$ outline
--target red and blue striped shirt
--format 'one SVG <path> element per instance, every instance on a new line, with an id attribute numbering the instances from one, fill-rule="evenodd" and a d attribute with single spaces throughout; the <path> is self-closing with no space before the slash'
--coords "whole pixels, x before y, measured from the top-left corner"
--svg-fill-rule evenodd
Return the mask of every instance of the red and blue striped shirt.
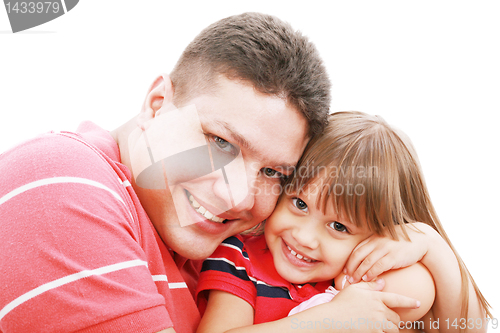
<path id="1" fill-rule="evenodd" d="M 324 291 L 331 285 L 333 281 L 326 281 L 313 284 L 296 285 L 284 280 L 277 272 L 274 266 L 272 255 L 268 249 L 263 235 L 255 237 L 238 235 L 226 239 L 209 258 L 204 261 L 197 289 L 197 302 L 202 314 L 206 307 L 206 292 L 210 290 L 220 290 L 236 295 L 249 303 L 254 309 L 254 324 L 272 321 L 286 317 L 291 309 L 313 296 Z"/>

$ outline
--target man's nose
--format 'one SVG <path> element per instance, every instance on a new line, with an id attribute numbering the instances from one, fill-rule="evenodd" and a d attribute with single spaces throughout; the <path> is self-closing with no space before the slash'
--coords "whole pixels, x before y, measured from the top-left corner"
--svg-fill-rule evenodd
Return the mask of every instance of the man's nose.
<path id="1" fill-rule="evenodd" d="M 216 196 L 224 201 L 227 211 L 236 213 L 246 211 L 251 209 L 255 202 L 255 196 L 257 193 L 255 186 L 256 181 L 258 176 L 258 172 L 252 172 L 252 170 L 244 167 L 242 160 L 241 164 L 235 163 L 227 166 L 220 170 L 220 175 L 214 183 L 213 187 L 213 191 Z"/>

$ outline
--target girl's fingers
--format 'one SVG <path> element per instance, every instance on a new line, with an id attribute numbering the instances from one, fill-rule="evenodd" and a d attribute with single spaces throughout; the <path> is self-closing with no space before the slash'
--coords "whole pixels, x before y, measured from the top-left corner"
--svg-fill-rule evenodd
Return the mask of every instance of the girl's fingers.
<path id="1" fill-rule="evenodd" d="M 399 333 L 398 323 L 395 323 L 389 320 L 383 328 L 383 332 L 386 333 Z"/>
<path id="2" fill-rule="evenodd" d="M 345 265 L 345 273 L 350 276 L 357 270 L 359 266 L 363 261 L 375 248 L 375 243 L 367 241 L 372 238 L 370 236 L 368 239 L 360 243 L 352 252 L 347 261 Z"/>
<path id="3" fill-rule="evenodd" d="M 382 292 L 381 294 L 382 300 L 389 309 L 386 310 L 386 315 L 387 321 L 386 325 L 383 329 L 384 332 L 389 333 L 398 333 L 399 329 L 400 317 L 392 308 L 407 308 L 412 309 L 417 308 L 421 305 L 419 301 L 408 297 L 397 294 L 392 293 Z"/>
<path id="4" fill-rule="evenodd" d="M 379 272 L 379 271 L 383 272 L 385 268 L 385 264 L 384 260 L 386 257 L 386 251 L 374 251 L 367 256 L 352 275 L 352 281 L 354 281 L 350 283 L 355 283 L 361 281 L 361 280 L 366 281 L 370 281 L 374 278 L 378 276 L 378 274 L 374 274 L 371 272 Z"/>
<path id="5" fill-rule="evenodd" d="M 368 254 L 362 253 L 354 253 L 350 255 L 355 259 L 353 260 L 361 260 L 358 258 L 362 257 L 361 261 L 356 268 L 352 272 L 350 276 L 347 272 L 351 279 L 349 280 L 352 284 L 362 280 L 366 281 L 370 281 L 386 270 L 392 268 L 389 266 L 393 263 L 388 259 L 386 258 L 389 252 L 387 248 L 381 247 L 371 250 Z M 365 248 L 361 248 L 358 250 L 362 250 Z M 349 269 L 346 270 L 349 272 Z"/>
<path id="6" fill-rule="evenodd" d="M 370 242 L 371 238 L 372 240 L 374 236 L 371 236 L 367 238 L 361 242 L 355 247 L 353 251 L 355 251 L 359 248 L 363 246 L 369 242 Z"/>
<path id="7" fill-rule="evenodd" d="M 390 305 L 397 305 L 404 308 L 408 307 L 413 308 L 417 302 L 410 298 L 397 294 L 384 292 L 376 293 L 376 297 L 383 303 L 383 308 L 379 308 L 382 316 L 378 323 L 372 322 L 371 325 L 377 326 L 381 331 L 389 333 L 399 333 L 398 325 L 400 321 L 399 315 L 392 309 Z M 381 291 L 385 285 L 385 281 L 383 279 L 379 279 L 371 282 L 362 282 L 355 285 L 352 287 L 375 291 Z M 365 328 L 364 326 L 359 328 Z"/>
<path id="8" fill-rule="evenodd" d="M 381 294 L 381 299 L 385 305 L 389 308 L 402 308 L 415 309 L 420 307 L 420 302 L 412 298 L 397 294 L 393 293 L 383 292 Z M 399 315 L 397 321 L 399 323 Z"/>
<path id="9" fill-rule="evenodd" d="M 396 332 L 398 331 L 397 328 L 398 322 L 399 324 L 400 319 L 399 315 L 394 311 L 392 309 L 388 309 L 387 311 L 386 309 L 386 317 L 387 321 L 392 323 L 396 325 Z M 386 325 L 389 323 L 385 323 L 386 328 L 391 328 L 390 325 Z"/>
<path id="10" fill-rule="evenodd" d="M 376 278 L 385 272 L 389 271 L 393 269 L 400 268 L 398 265 L 397 267 L 395 259 L 390 256 L 390 253 L 377 260 L 363 275 L 363 271 L 361 268 L 358 276 L 361 275 L 361 280 L 366 281 L 370 281 Z"/>

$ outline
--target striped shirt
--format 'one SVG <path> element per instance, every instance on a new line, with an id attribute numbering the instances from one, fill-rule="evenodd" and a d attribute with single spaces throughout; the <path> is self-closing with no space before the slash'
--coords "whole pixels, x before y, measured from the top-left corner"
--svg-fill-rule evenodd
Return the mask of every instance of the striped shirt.
<path id="1" fill-rule="evenodd" d="M 206 307 L 206 290 L 219 290 L 231 293 L 241 298 L 250 304 L 254 309 L 254 324 L 272 321 L 286 317 L 291 309 L 313 296 L 323 292 L 331 285 L 332 281 L 319 282 L 314 286 L 310 284 L 296 285 L 285 280 L 279 275 L 274 267 L 272 255 L 268 249 L 263 235 L 255 237 L 239 235 L 226 239 L 203 264 L 197 289 L 197 303 L 202 313 Z"/>
<path id="2" fill-rule="evenodd" d="M 49 133 L 23 143 L 0 156 L 0 332 L 63 332 L 80 330 L 85 332 L 155 332 L 173 326 L 176 332 L 194 332 L 200 317 L 192 297 L 168 250 L 158 236 L 130 184 L 130 172 L 119 160 L 118 146 L 109 133 L 88 122 L 80 126 L 77 133 Z"/>

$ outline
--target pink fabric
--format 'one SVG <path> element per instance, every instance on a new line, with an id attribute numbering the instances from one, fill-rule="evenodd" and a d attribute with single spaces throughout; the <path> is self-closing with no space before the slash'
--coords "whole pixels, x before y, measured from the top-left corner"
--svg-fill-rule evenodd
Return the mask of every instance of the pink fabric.
<path id="1" fill-rule="evenodd" d="M 330 301 L 337 295 L 339 291 L 338 291 L 334 288 L 330 286 L 326 289 L 324 293 L 318 294 L 303 302 L 291 310 L 288 315 L 290 316 L 310 308 L 315 306 L 318 305 L 326 303 Z"/>

